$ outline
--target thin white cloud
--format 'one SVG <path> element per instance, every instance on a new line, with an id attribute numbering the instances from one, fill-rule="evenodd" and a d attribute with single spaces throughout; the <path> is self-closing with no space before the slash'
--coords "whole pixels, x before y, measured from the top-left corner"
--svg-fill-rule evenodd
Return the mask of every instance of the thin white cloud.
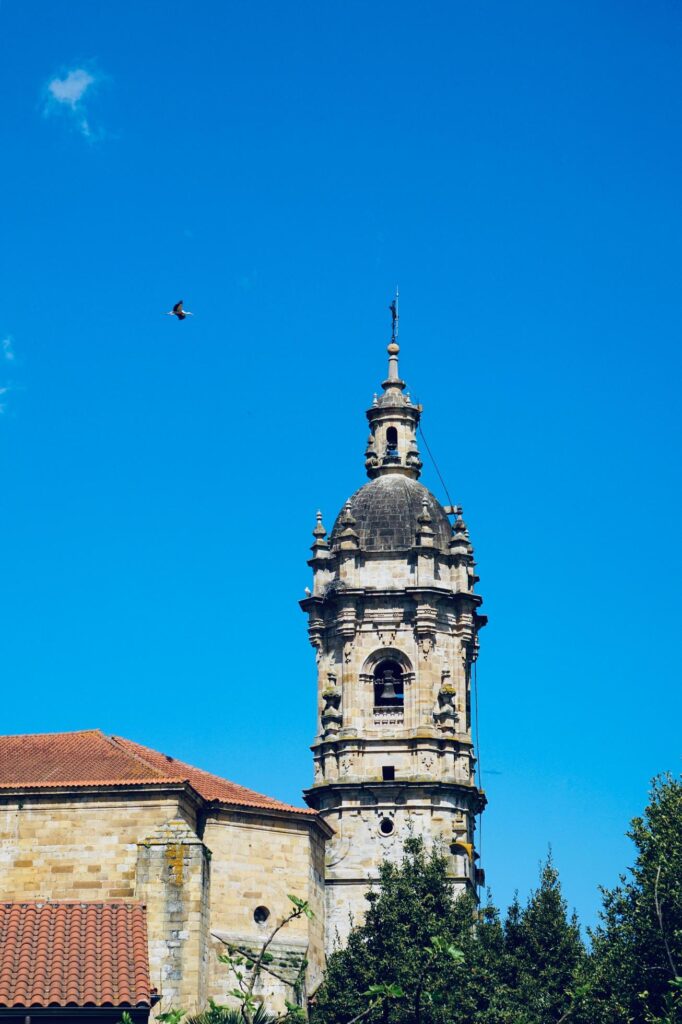
<path id="1" fill-rule="evenodd" d="M 71 109 L 75 109 L 87 90 L 95 81 L 94 77 L 81 67 L 68 72 L 66 76 L 62 79 L 56 77 L 49 82 L 48 90 L 57 102 L 67 104 Z"/>
<path id="2" fill-rule="evenodd" d="M 0 334 L 0 364 L 5 363 L 14 364 L 16 359 L 14 347 L 14 340 L 12 336 L 8 334 L 3 337 Z M 0 386 L 0 416 L 4 415 L 8 410 L 8 404 L 7 400 L 9 393 L 15 390 L 14 382 L 10 379 L 5 378 L 4 382 Z"/>
<path id="3" fill-rule="evenodd" d="M 63 77 L 56 76 L 47 83 L 46 90 L 46 99 L 44 110 L 46 116 L 57 113 L 62 113 L 70 117 L 78 131 L 87 138 L 93 138 L 93 130 L 86 109 L 86 103 L 98 81 L 94 74 L 80 67 L 67 71 Z"/>

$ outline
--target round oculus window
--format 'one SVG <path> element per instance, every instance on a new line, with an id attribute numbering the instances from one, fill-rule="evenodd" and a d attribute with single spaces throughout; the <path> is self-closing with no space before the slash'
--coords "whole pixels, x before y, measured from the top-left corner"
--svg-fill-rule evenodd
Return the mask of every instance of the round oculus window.
<path id="1" fill-rule="evenodd" d="M 392 819 L 385 817 L 381 820 L 379 827 L 380 832 L 384 836 L 390 836 L 394 831 L 395 825 Z"/>
<path id="2" fill-rule="evenodd" d="M 264 906 L 258 906 L 255 910 L 253 915 L 254 921 L 258 924 L 264 924 L 270 916 L 270 912 L 268 908 Z"/>

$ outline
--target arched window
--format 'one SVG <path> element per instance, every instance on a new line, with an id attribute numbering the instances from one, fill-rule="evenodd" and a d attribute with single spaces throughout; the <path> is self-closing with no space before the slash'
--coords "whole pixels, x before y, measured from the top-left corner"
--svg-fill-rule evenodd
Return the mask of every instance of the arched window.
<path id="1" fill-rule="evenodd" d="M 392 452 L 396 451 L 398 447 L 398 435 L 396 427 L 390 426 L 386 432 L 386 439 L 387 451 Z"/>
<path id="2" fill-rule="evenodd" d="M 402 708 L 404 703 L 404 688 L 403 669 L 397 661 L 389 659 L 384 659 L 374 669 L 374 701 L 375 707 L 396 708 Z"/>

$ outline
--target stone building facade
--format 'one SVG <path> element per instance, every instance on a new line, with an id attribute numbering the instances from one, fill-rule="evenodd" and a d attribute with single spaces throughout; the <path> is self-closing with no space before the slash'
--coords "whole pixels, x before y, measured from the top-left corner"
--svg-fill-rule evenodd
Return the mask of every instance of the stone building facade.
<path id="1" fill-rule="evenodd" d="M 222 1003 L 235 982 L 217 958 L 229 942 L 248 950 L 259 946 L 272 924 L 290 911 L 289 892 L 309 901 L 315 917 L 294 921 L 273 947 L 279 973 L 293 979 L 305 959 L 308 963 L 301 999 L 319 984 L 324 966 L 324 846 L 332 831 L 314 812 L 288 806 L 131 741 L 92 730 L 79 733 L 0 738 L 0 904 L 39 905 L 77 900 L 84 904 L 129 901 L 142 905 L 147 920 L 149 980 L 160 997 L 156 1012 L 179 1006 L 196 1011 L 205 1007 L 209 996 Z M 278 1007 L 292 992 L 270 975 L 261 991 Z"/>
<path id="2" fill-rule="evenodd" d="M 398 370 L 398 346 L 394 338 L 389 347 L 388 375 L 367 414 L 370 430 L 364 464 L 370 480 L 347 500 L 328 537 L 319 514 L 312 549 L 313 590 L 301 604 L 308 616 L 309 634 L 317 660 L 319 732 L 313 744 L 314 782 L 305 799 L 333 829 L 326 856 L 326 944 L 328 949 L 363 917 L 367 885 L 376 879 L 381 860 L 397 856 L 407 835 L 416 834 L 441 845 L 455 888 L 474 886 L 481 880 L 474 848 L 475 821 L 486 800 L 476 784 L 471 715 L 471 676 L 478 649 L 478 631 L 487 621 L 480 613 L 473 551 L 460 510 L 450 509 L 455 525 L 437 499 L 419 482 L 421 462 L 416 435 L 422 409 L 410 400 Z"/>
<path id="3" fill-rule="evenodd" d="M 289 806 L 136 743 L 95 730 L 44 736 L 0 737 L 0 905 L 9 924 L 50 905 L 44 919 L 73 918 L 72 907 L 107 909 L 91 919 L 144 920 L 148 955 L 146 983 L 149 1000 L 134 1019 L 144 1019 L 158 995 L 154 1014 L 178 1005 L 195 1012 L 210 998 L 227 1003 L 233 980 L 218 957 L 228 943 L 255 952 L 273 924 L 288 912 L 290 892 L 309 901 L 314 917 L 297 919 L 272 945 L 278 977 L 268 976 L 259 994 L 280 1009 L 291 994 L 281 978 L 292 980 L 306 961 L 301 1000 L 314 991 L 322 977 L 326 955 L 364 915 L 366 892 L 384 858 L 398 858 L 405 838 L 414 833 L 441 847 L 455 889 L 476 886 L 483 878 L 476 865 L 475 824 L 486 798 L 476 784 L 470 693 L 482 617 L 472 545 L 459 509 L 444 508 L 419 481 L 421 462 L 416 435 L 422 409 L 411 400 L 398 371 L 398 348 L 395 338 L 389 347 L 388 377 L 367 413 L 370 433 L 364 462 L 369 480 L 346 501 L 329 535 L 318 513 L 312 550 L 313 588 L 302 603 L 317 664 L 318 731 L 313 744 L 314 781 L 305 794 L 308 808 Z M 16 1017 L 24 1004 L 26 977 L 16 989 L 14 973 L 21 972 L 21 934 L 7 939 L 19 959 L 0 959 L 0 1006 Z M 56 979 L 43 978 L 44 989 L 35 989 L 32 1013 L 49 1016 L 49 994 L 72 1005 Z M 130 904 L 125 914 L 116 912 L 119 902 Z"/>

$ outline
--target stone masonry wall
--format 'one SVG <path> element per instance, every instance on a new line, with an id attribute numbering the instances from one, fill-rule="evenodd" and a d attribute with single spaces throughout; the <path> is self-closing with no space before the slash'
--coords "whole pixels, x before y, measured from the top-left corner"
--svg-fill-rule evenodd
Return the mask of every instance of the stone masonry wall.
<path id="1" fill-rule="evenodd" d="M 225 951 L 225 945 L 215 936 L 248 948 L 259 946 L 278 921 L 293 909 L 287 894 L 292 894 L 308 900 L 315 915 L 312 921 L 302 917 L 281 932 L 273 953 L 291 960 L 304 955 L 308 961 L 306 986 L 309 993 L 320 983 L 324 962 L 324 858 L 323 843 L 307 821 L 263 815 L 223 811 L 220 815 L 207 821 L 204 840 L 213 852 L 211 887 L 211 929 L 213 949 L 209 965 L 209 993 L 219 1002 L 227 1001 L 226 993 L 234 986 L 227 967 L 217 962 L 217 954 Z M 292 991 L 273 979 L 266 990 L 275 1007 L 282 1008 L 285 997 L 291 1000 Z M 253 918 L 257 907 L 265 907 L 270 913 L 268 920 L 259 925 Z"/>
<path id="2" fill-rule="evenodd" d="M 303 958 L 309 961 L 305 983 L 309 992 L 320 982 L 324 959 L 324 842 L 309 819 L 217 809 L 207 819 L 202 836 L 197 835 L 196 810 L 183 790 L 173 795 L 152 790 L 28 795 L 19 799 L 0 796 L 0 900 L 77 899 L 88 900 L 142 899 L 147 907 L 151 981 L 163 997 L 155 1014 L 180 1006 L 193 1012 L 204 1008 L 209 997 L 224 1003 L 232 985 L 227 968 L 216 960 L 226 946 L 211 932 L 256 948 L 275 922 L 290 911 L 289 892 L 309 901 L 316 916 L 292 923 L 273 950 L 292 979 Z M 292 991 L 275 980 L 261 991 L 280 1010 Z M 260 927 L 252 916 L 259 905 L 271 910 L 268 922 Z"/>
<path id="3" fill-rule="evenodd" d="M 192 811 L 180 794 L 176 797 L 138 792 L 134 794 L 26 795 L 21 800 L 5 798 L 0 803 L 0 898 L 8 900 L 35 899 L 92 899 L 135 898 L 137 851 L 137 842 L 169 819 L 180 817 L 191 823 Z"/>
<path id="4" fill-rule="evenodd" d="M 137 874 L 137 896 L 146 903 L 149 935 L 149 956 L 150 978 L 163 996 L 156 1013 L 180 1007 L 192 1012 L 204 1009 L 207 1002 L 208 936 L 210 887 L 210 854 L 205 845 L 180 818 L 159 828 L 138 845 Z"/>

